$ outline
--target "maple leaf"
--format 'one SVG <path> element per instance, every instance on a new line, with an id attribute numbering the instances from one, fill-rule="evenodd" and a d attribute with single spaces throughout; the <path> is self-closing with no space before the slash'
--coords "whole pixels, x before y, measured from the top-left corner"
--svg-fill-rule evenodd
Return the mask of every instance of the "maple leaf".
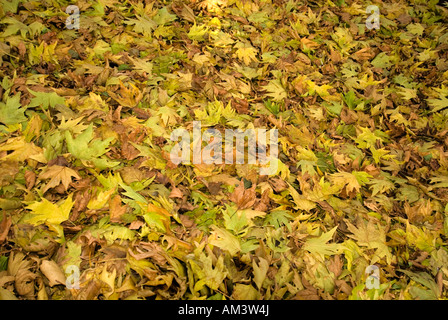
<path id="1" fill-rule="evenodd" d="M 361 133 L 357 135 L 357 136 L 354 140 L 358 145 L 359 148 L 374 148 L 376 144 L 376 141 L 382 141 L 383 139 L 379 136 L 377 135 L 368 128 L 366 127 L 360 127 Z"/>
<path id="2" fill-rule="evenodd" d="M 289 223 L 293 216 L 290 211 L 282 210 L 272 210 L 266 217 L 264 221 L 264 224 L 268 225 L 272 225 L 276 228 L 280 228 L 283 225 L 287 226 L 288 229 L 291 230 L 291 227 Z"/>
<path id="3" fill-rule="evenodd" d="M 204 24 L 202 24 L 198 26 L 195 21 L 195 23 L 190 27 L 190 29 L 187 35 L 188 35 L 189 39 L 199 41 L 204 41 L 204 37 L 208 31 L 208 27 Z"/>
<path id="4" fill-rule="evenodd" d="M 150 227 L 154 227 L 159 230 L 166 233 L 169 228 L 169 222 L 171 215 L 166 209 L 162 208 L 148 202 L 148 205 L 142 209 L 146 212 L 142 215 L 145 221 Z"/>
<path id="5" fill-rule="evenodd" d="M 0 151 L 5 151 L 10 152 L 0 159 L 4 161 L 9 160 L 21 162 L 28 159 L 32 159 L 46 164 L 46 160 L 43 154 L 43 150 L 31 142 L 26 142 L 25 137 L 22 136 L 9 139 L 7 141 L 0 145 Z"/>
<path id="6" fill-rule="evenodd" d="M 6 125 L 14 124 L 26 121 L 27 119 L 24 113 L 26 111 L 26 107 L 21 107 L 20 100 L 21 94 L 19 93 L 11 97 L 6 96 L 6 103 L 0 102 L 0 122 Z"/>
<path id="7" fill-rule="evenodd" d="M 121 205 L 121 201 L 122 201 L 121 197 L 119 195 L 115 195 L 115 196 L 111 201 L 109 205 L 110 217 L 110 221 L 113 222 L 121 222 L 121 217 L 126 211 L 126 205 L 124 206 Z"/>
<path id="8" fill-rule="evenodd" d="M 431 112 L 437 112 L 443 110 L 448 107 L 448 88 L 444 88 L 443 84 L 441 88 L 437 88 L 433 89 L 438 93 L 438 98 L 435 98 L 427 99 L 428 103 L 432 108 Z"/>
<path id="9" fill-rule="evenodd" d="M 212 38 L 214 42 L 214 46 L 221 47 L 227 47 L 233 44 L 234 44 L 235 41 L 233 40 L 231 35 L 225 32 L 219 31 L 216 33 L 212 34 Z"/>
<path id="10" fill-rule="evenodd" d="M 364 172 L 353 171 L 352 173 L 344 172 L 335 173 L 330 175 L 330 179 L 337 185 L 342 186 L 340 187 L 346 186 L 347 192 L 353 192 L 351 191 L 359 192 L 360 188 L 367 183 L 372 176 Z"/>
<path id="11" fill-rule="evenodd" d="M 65 98 L 61 97 L 55 92 L 42 92 L 34 91 L 30 89 L 27 90 L 34 96 L 31 100 L 31 101 L 27 107 L 29 108 L 33 108 L 38 106 L 42 106 L 43 109 L 48 109 L 48 107 L 55 107 L 56 104 L 65 104 Z"/>
<path id="12" fill-rule="evenodd" d="M 395 189 L 395 184 L 386 178 L 383 179 L 371 179 L 369 182 L 369 187 L 372 191 L 372 196 L 374 196 L 378 194 L 379 193 L 384 193 L 389 191 Z"/>
<path id="13" fill-rule="evenodd" d="M 199 280 L 195 283 L 193 288 L 193 292 L 196 292 L 202 289 L 205 284 L 208 287 L 213 290 L 218 290 L 219 287 L 223 282 L 227 275 L 226 269 L 224 265 L 224 256 L 220 256 L 214 265 L 211 256 L 207 256 L 203 253 L 201 253 L 198 259 L 194 259 L 189 260 L 189 264 L 195 274 Z"/>
<path id="14" fill-rule="evenodd" d="M 347 220 L 346 222 L 348 230 L 353 233 L 349 237 L 356 240 L 358 245 L 367 247 L 371 249 L 377 249 L 373 257 L 369 264 L 373 264 L 382 258 L 386 258 L 387 263 L 390 264 L 392 260 L 392 256 L 386 243 L 386 235 L 383 227 L 378 223 L 375 225 L 372 219 L 370 219 L 367 224 L 363 219 L 360 219 L 356 227 Z"/>
<path id="15" fill-rule="evenodd" d="M 255 260 L 255 259 L 251 262 L 253 263 L 254 277 L 254 281 L 256 285 L 260 290 L 266 277 L 269 267 L 269 262 L 265 259 L 261 257 L 258 258 L 259 262 L 258 264 Z"/>
<path id="16" fill-rule="evenodd" d="M 167 7 L 162 7 L 164 8 L 159 9 L 155 16 L 151 17 L 153 18 L 151 19 L 159 25 L 163 25 L 168 24 L 176 20 L 177 18 L 177 16 L 168 12 Z"/>
<path id="17" fill-rule="evenodd" d="M 152 75 L 153 65 L 153 63 L 146 61 L 143 59 L 142 59 L 130 57 L 129 58 L 133 64 L 135 70 L 139 71 L 139 73 L 145 72 L 149 75 Z"/>
<path id="18" fill-rule="evenodd" d="M 229 252 L 231 256 L 235 256 L 239 252 L 241 251 L 241 246 L 238 238 L 228 231 L 213 225 L 212 228 L 212 232 L 209 241 L 209 243 Z"/>
<path id="19" fill-rule="evenodd" d="M 142 33 L 145 37 L 151 37 L 152 35 L 153 30 L 157 27 L 157 23 L 155 22 L 151 19 L 147 17 L 136 16 L 137 19 L 131 19 L 129 18 L 123 22 L 129 25 L 134 25 L 133 30 L 134 31 L 138 33 Z"/>
<path id="20" fill-rule="evenodd" d="M 310 211 L 316 207 L 316 203 L 312 201 L 306 196 L 302 194 L 299 194 L 297 190 L 291 185 L 289 185 L 288 191 L 292 198 L 295 205 L 294 209 L 298 209 L 306 211 Z"/>
<path id="21" fill-rule="evenodd" d="M 432 276 L 425 272 L 421 272 L 417 273 L 407 270 L 400 269 L 398 271 L 402 272 L 410 277 L 414 281 L 422 285 L 428 289 L 423 289 L 419 287 L 415 286 L 410 286 L 409 291 L 411 295 L 421 300 L 436 300 L 440 298 L 441 292 L 440 288 L 434 280 Z"/>
<path id="22" fill-rule="evenodd" d="M 129 82 L 129 88 L 127 88 L 120 80 L 120 85 L 119 89 L 114 91 L 110 90 L 106 92 L 115 100 L 123 106 L 131 107 L 135 107 L 142 98 L 143 96 L 142 92 L 133 84 Z"/>
<path id="23" fill-rule="evenodd" d="M 270 80 L 268 84 L 265 86 L 263 86 L 263 90 L 264 88 L 268 93 L 267 95 L 273 98 L 274 101 L 280 101 L 288 97 L 286 90 L 283 87 L 280 81 L 281 80 L 274 79 L 276 80 Z"/>
<path id="24" fill-rule="evenodd" d="M 448 188 L 448 176 L 435 176 L 437 177 L 432 177 L 430 181 L 432 183 L 436 183 L 432 185 L 427 189 L 430 191 L 436 188 Z"/>
<path id="25" fill-rule="evenodd" d="M 355 92 L 352 90 L 349 91 L 343 95 L 343 100 L 347 105 L 350 109 L 355 109 L 362 101 L 362 99 L 358 99 L 356 96 Z"/>
<path id="26" fill-rule="evenodd" d="M 334 243 L 328 243 L 332 238 L 337 229 L 337 226 L 327 232 L 323 233 L 318 237 L 309 237 L 306 241 L 302 248 L 304 250 L 308 251 L 313 254 L 323 259 L 327 256 L 336 254 L 341 253 L 344 247 L 342 244 Z"/>
<path id="27" fill-rule="evenodd" d="M 108 151 L 107 147 L 114 138 L 112 137 L 105 139 L 106 140 L 93 139 L 93 122 L 84 131 L 75 138 L 74 139 L 69 131 L 65 131 L 65 139 L 67 143 L 67 148 L 70 153 L 75 157 L 81 160 L 88 160 L 92 161 L 95 165 L 102 169 L 115 166 L 120 163 L 116 161 L 110 161 L 106 159 L 98 157 L 104 155 Z"/>
<path id="28" fill-rule="evenodd" d="M 46 223 L 53 224 L 59 224 L 65 221 L 69 218 L 69 214 L 74 203 L 72 200 L 72 193 L 59 205 L 51 202 L 44 198 L 43 197 L 41 202 L 35 202 L 27 206 L 26 209 L 32 210 L 32 215 L 27 219 L 25 219 L 27 223 L 36 224 Z"/>
<path id="29" fill-rule="evenodd" d="M 69 186 L 72 181 L 72 176 L 76 179 L 81 179 L 78 173 L 74 170 L 68 167 L 56 165 L 52 165 L 39 175 L 39 178 L 43 180 L 47 179 L 51 179 L 47 184 L 42 191 L 44 194 L 48 189 L 56 187 L 62 183 L 66 192 Z"/>
<path id="30" fill-rule="evenodd" d="M 237 48 L 235 55 L 247 65 L 248 65 L 253 61 L 257 62 L 256 54 L 257 56 L 257 49 L 256 49 L 248 43 L 239 42 L 233 47 Z"/>
<path id="31" fill-rule="evenodd" d="M 61 240 L 59 241 L 64 241 L 64 234 L 62 226 L 60 224 L 65 221 L 69 219 L 69 216 L 74 203 L 72 199 L 73 194 L 70 194 L 66 199 L 62 201 L 58 204 L 53 203 L 44 198 L 39 202 L 35 202 L 27 206 L 26 209 L 32 210 L 30 211 L 32 212 L 22 217 L 21 222 L 36 225 L 45 224 L 51 229 L 55 231 Z"/>
<path id="32" fill-rule="evenodd" d="M 1 0 L 0 2 L 3 9 L 6 14 L 8 12 L 17 13 L 18 6 L 21 0 L 11 0 L 13 1 L 5 0 Z"/>
<path id="33" fill-rule="evenodd" d="M 254 185 L 249 189 L 245 189 L 244 184 L 245 183 L 240 183 L 239 185 L 230 196 L 229 199 L 238 205 L 238 209 L 244 209 L 252 207 L 254 204 L 256 199 L 255 198 L 256 195 L 255 190 L 255 185 Z"/>
<path id="34" fill-rule="evenodd" d="M 386 159 L 390 159 L 395 157 L 395 155 L 389 155 L 387 154 L 391 152 L 390 151 L 385 149 L 386 148 L 381 148 L 377 149 L 373 147 L 370 147 L 371 153 L 372 151 L 372 156 L 376 164 L 380 163 L 380 159 L 382 158 Z"/>

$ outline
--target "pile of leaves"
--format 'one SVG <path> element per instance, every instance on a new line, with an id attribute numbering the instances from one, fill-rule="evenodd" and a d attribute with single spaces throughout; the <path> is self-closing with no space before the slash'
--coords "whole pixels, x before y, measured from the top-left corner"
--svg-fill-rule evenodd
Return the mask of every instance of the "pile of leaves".
<path id="1" fill-rule="evenodd" d="M 79 29 L 66 27 L 68 0 L 0 0 L 0 299 L 446 299 L 448 295 L 448 54 L 447 11 L 432 0 L 370 1 L 245 0 L 77 1 L 80 15 Z M 185 128 L 191 132 L 193 121 L 201 121 L 202 129 L 278 129 L 279 160 L 276 174 L 260 176 L 258 164 L 173 164 L 169 154 L 176 142 L 169 138 L 174 129 Z M 380 9 L 380 28 L 368 30 L 366 8 L 373 4 Z M 370 265 L 378 268 L 379 278 L 371 284 Z"/>

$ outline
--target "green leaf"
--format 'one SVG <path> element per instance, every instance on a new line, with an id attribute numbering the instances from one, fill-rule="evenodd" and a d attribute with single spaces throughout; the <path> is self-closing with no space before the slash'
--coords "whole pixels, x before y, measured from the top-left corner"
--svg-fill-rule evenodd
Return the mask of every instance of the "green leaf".
<path id="1" fill-rule="evenodd" d="M 343 100 L 347 105 L 350 109 L 354 110 L 357 106 L 359 104 L 363 101 L 362 99 L 358 99 L 354 91 L 353 90 L 349 90 L 344 96 L 343 94 Z"/>
<path id="2" fill-rule="evenodd" d="M 108 151 L 108 147 L 113 138 L 111 137 L 104 140 L 93 139 L 93 124 L 92 122 L 86 130 L 85 130 L 74 139 L 69 131 L 65 131 L 65 139 L 67 144 L 67 148 L 70 153 L 76 158 L 82 160 L 88 160 L 93 162 L 96 167 L 103 169 L 115 166 L 120 163 L 117 161 L 111 161 L 107 159 L 98 157 L 103 155 Z"/>
<path id="3" fill-rule="evenodd" d="M 229 252 L 231 256 L 235 256 L 239 252 L 241 251 L 241 246 L 238 238 L 228 231 L 226 229 L 220 228 L 216 226 L 212 226 L 213 231 L 210 237 L 209 243 Z"/>
<path id="4" fill-rule="evenodd" d="M 321 236 L 317 237 L 308 237 L 302 249 L 308 251 L 311 253 L 323 259 L 327 256 L 334 255 L 340 253 L 344 248 L 342 244 L 334 243 L 328 243 L 332 238 L 337 229 L 337 226 L 325 233 L 321 234 Z"/>
<path id="5" fill-rule="evenodd" d="M 283 87 L 280 81 L 281 80 L 273 79 L 275 80 L 270 80 L 268 84 L 262 87 L 268 92 L 267 95 L 273 98 L 274 101 L 280 101 L 288 97 L 286 90 Z"/>
<path id="6" fill-rule="evenodd" d="M 393 65 L 389 57 L 386 52 L 380 52 L 371 62 L 371 64 L 376 68 L 381 68 L 385 69 L 390 67 Z"/>
<path id="7" fill-rule="evenodd" d="M 199 280 L 195 283 L 193 291 L 196 292 L 202 289 L 205 285 L 213 290 L 217 290 L 223 282 L 227 275 L 228 274 L 225 267 L 224 262 L 224 256 L 219 256 L 213 267 L 212 256 L 207 256 L 203 253 L 201 253 L 198 260 L 189 260 L 189 263 Z"/>
<path id="8" fill-rule="evenodd" d="M 385 178 L 386 179 L 373 179 L 369 181 L 370 188 L 372 191 L 372 197 L 380 193 L 384 193 L 389 191 L 395 189 L 395 187 L 394 183 L 389 180 Z"/>
<path id="9" fill-rule="evenodd" d="M 1 255 L 3 256 L 0 256 L 0 271 L 2 271 L 7 270 L 8 260 L 8 258 L 9 257 Z"/>
<path id="10" fill-rule="evenodd" d="M 135 231 L 131 230 L 128 228 L 124 226 L 114 225 L 110 225 L 106 228 L 104 228 L 104 232 L 102 233 L 102 237 L 106 240 L 108 244 L 110 244 L 114 243 L 114 241 L 118 239 L 123 240 L 131 240 L 135 239 Z"/>
<path id="11" fill-rule="evenodd" d="M 55 92 L 44 92 L 34 91 L 28 88 L 28 91 L 34 96 L 27 107 L 29 108 L 33 108 L 41 105 L 44 110 L 48 109 L 48 107 L 55 107 L 56 104 L 65 104 L 65 98 L 60 96 Z"/>
<path id="12" fill-rule="evenodd" d="M 149 37 L 148 38 L 152 36 L 152 32 L 157 28 L 157 23 L 155 23 L 152 19 L 145 17 L 137 16 L 136 15 L 137 19 L 127 19 L 127 20 L 123 22 L 129 25 L 134 25 L 133 30 L 134 31 L 138 33 L 142 33 L 145 37 Z"/>
<path id="13" fill-rule="evenodd" d="M 420 288 L 416 286 L 412 286 L 409 290 L 411 294 L 414 298 L 418 298 L 422 300 L 436 300 L 440 297 L 440 293 L 439 288 L 437 284 L 434 280 L 432 276 L 427 273 L 423 272 L 418 272 L 418 273 L 407 270 L 400 269 L 396 271 L 402 272 L 409 276 L 411 279 L 427 288 L 427 289 Z"/>
<path id="14" fill-rule="evenodd" d="M 22 107 L 20 103 L 20 98 L 21 94 L 19 93 L 11 97 L 6 97 L 6 103 L 0 102 L 0 122 L 6 125 L 10 125 L 19 123 L 23 122 L 27 120 L 27 118 L 24 114 L 26 107 Z"/>
<path id="15" fill-rule="evenodd" d="M 284 210 L 272 210 L 266 217 L 264 221 L 265 226 L 266 225 L 272 225 L 276 228 L 280 228 L 283 225 L 287 226 L 289 230 L 291 229 L 290 222 L 293 218 L 292 214 L 288 211 Z"/>
<path id="16" fill-rule="evenodd" d="M 5 13 L 11 12 L 12 13 L 17 13 L 18 6 L 21 1 L 22 0 L 1 0 L 0 3 Z"/>
<path id="17" fill-rule="evenodd" d="M 177 18 L 177 16 L 168 12 L 167 7 L 162 7 L 164 8 L 159 9 L 157 13 L 153 18 L 152 16 L 152 20 L 159 25 L 164 25 L 176 20 Z"/>

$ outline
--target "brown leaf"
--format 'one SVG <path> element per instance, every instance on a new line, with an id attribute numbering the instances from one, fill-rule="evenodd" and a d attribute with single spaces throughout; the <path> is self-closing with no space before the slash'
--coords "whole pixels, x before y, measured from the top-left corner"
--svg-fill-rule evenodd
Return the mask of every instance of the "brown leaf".
<path id="1" fill-rule="evenodd" d="M 255 196 L 255 184 L 249 189 L 245 189 L 243 181 L 242 183 L 241 181 L 239 185 L 230 196 L 229 199 L 233 202 L 237 204 L 239 210 L 240 209 L 246 209 L 252 207 L 254 204 L 256 199 Z"/>
<path id="2" fill-rule="evenodd" d="M 43 190 L 44 194 L 48 189 L 57 187 L 62 184 L 66 192 L 69 186 L 72 181 L 72 176 L 76 179 L 81 179 L 78 173 L 74 170 L 68 167 L 56 165 L 53 165 L 44 172 L 39 175 L 39 179 L 43 180 L 46 179 L 52 179 L 48 183 Z"/>
<path id="3" fill-rule="evenodd" d="M 405 25 L 404 26 L 412 22 L 412 17 L 409 15 L 405 13 L 402 14 L 397 17 L 397 19 L 401 25 Z"/>
<path id="4" fill-rule="evenodd" d="M 318 43 L 306 38 L 303 38 L 301 39 L 302 47 L 306 47 L 310 49 L 314 50 L 318 48 L 319 48 L 320 44 L 318 44 Z"/>
<path id="5" fill-rule="evenodd" d="M 80 300 L 92 300 L 96 298 L 100 292 L 102 286 L 100 280 L 96 279 L 92 279 L 92 280 L 88 282 L 86 286 L 81 288 L 79 291 L 75 293 L 75 299 Z"/>
<path id="6" fill-rule="evenodd" d="M 338 51 L 334 50 L 331 50 L 330 53 L 330 58 L 333 63 L 338 63 L 342 61 L 342 59 L 341 55 Z"/>
<path id="7" fill-rule="evenodd" d="M 52 287 L 55 285 L 61 284 L 65 284 L 66 280 L 64 273 L 56 262 L 52 260 L 43 260 L 40 266 L 41 273 L 42 272 L 49 281 L 49 286 Z"/>
<path id="8" fill-rule="evenodd" d="M 273 189 L 276 193 L 279 193 L 287 189 L 288 187 L 287 183 L 283 180 L 281 178 L 275 177 L 271 177 L 273 178 L 269 178 L 268 182 Z"/>
<path id="9" fill-rule="evenodd" d="M 128 252 L 131 256 L 137 260 L 145 259 L 150 258 L 157 262 L 157 264 L 161 265 L 165 265 L 167 262 L 166 254 L 162 247 L 158 244 L 154 242 L 141 242 L 138 247 L 135 247 L 137 253 L 130 249 L 129 248 Z"/>
<path id="10" fill-rule="evenodd" d="M 336 278 L 335 283 L 339 290 L 346 294 L 348 297 L 351 294 L 353 289 L 343 280 L 337 279 Z"/>
<path id="11" fill-rule="evenodd" d="M 11 226 L 12 222 L 10 217 L 6 217 L 6 213 L 4 211 L 3 214 L 3 218 L 0 224 L 0 244 L 4 242 L 6 240 L 9 230 Z"/>
<path id="12" fill-rule="evenodd" d="M 32 171 L 31 170 L 27 170 L 24 175 L 26 187 L 29 191 L 35 184 L 36 178 L 36 174 Z"/>
<path id="13" fill-rule="evenodd" d="M 183 194 L 181 190 L 178 188 L 174 186 L 173 187 L 170 193 L 169 198 L 178 198 L 182 199 L 183 198 Z"/>
<path id="14" fill-rule="evenodd" d="M 306 289 L 301 290 L 298 292 L 296 294 L 292 299 L 295 300 L 319 300 L 320 298 L 317 289 L 315 288 L 302 276 L 302 282 L 305 288 Z"/>
<path id="15" fill-rule="evenodd" d="M 24 296 L 29 299 L 35 298 L 34 297 L 34 291 L 35 293 L 34 284 L 34 280 L 38 276 L 27 269 L 21 269 L 16 273 L 15 280 L 15 287 L 17 291 L 20 295 Z"/>
<path id="16" fill-rule="evenodd" d="M 119 195 L 115 195 L 115 196 L 112 200 L 109 205 L 110 221 L 113 222 L 122 222 L 121 217 L 126 211 L 126 205 L 122 206 L 121 203 L 121 198 Z"/>
<path id="17" fill-rule="evenodd" d="M 20 41 L 17 45 L 17 47 L 19 54 L 22 58 L 25 56 L 26 52 L 26 46 L 24 42 L 22 41 Z"/>
<path id="18" fill-rule="evenodd" d="M 370 47 L 366 47 L 359 50 L 352 55 L 353 59 L 354 59 L 358 61 L 364 61 L 372 59 L 375 55 L 375 54 L 371 48 Z"/>
<path id="19" fill-rule="evenodd" d="M 209 182 L 207 185 L 208 190 L 209 190 L 211 195 L 216 195 L 220 194 L 221 190 L 221 188 L 222 182 Z"/>
<path id="20" fill-rule="evenodd" d="M 263 191 L 261 198 L 257 200 L 254 206 L 254 210 L 266 212 L 268 209 L 270 202 L 269 193 L 270 195 L 270 191 L 271 190 L 267 189 Z"/>
<path id="21" fill-rule="evenodd" d="M 336 278 L 341 274 L 343 265 L 343 262 L 340 256 L 341 255 L 335 255 L 331 260 L 331 262 L 329 266 L 328 267 L 329 271 L 333 272 Z"/>
<path id="22" fill-rule="evenodd" d="M 75 192 L 74 203 L 75 201 L 74 205 L 70 219 L 72 221 L 76 221 L 80 213 L 86 209 L 89 202 L 91 198 L 91 194 L 87 188 L 86 190 L 82 191 L 83 192 L 79 191 Z M 85 179 L 83 180 L 87 180 L 89 179 Z"/>

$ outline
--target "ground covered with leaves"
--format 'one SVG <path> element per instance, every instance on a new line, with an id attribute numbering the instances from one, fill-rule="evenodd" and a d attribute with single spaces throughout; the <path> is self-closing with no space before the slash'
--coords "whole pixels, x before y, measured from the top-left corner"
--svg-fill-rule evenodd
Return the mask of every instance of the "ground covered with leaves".
<path id="1" fill-rule="evenodd" d="M 447 11 L 432 1 L 319 1 L 293 0 L 79 1 L 80 29 L 67 29 L 65 8 L 72 3 L 61 0 L 29 1 L 1 0 L 0 15 L 0 299 L 446 299 L 448 295 L 448 254 L 446 244 L 448 229 L 448 54 Z M 272 175 L 259 175 L 259 164 L 173 164 L 169 155 L 176 142 L 169 139 L 176 127 L 191 131 L 193 121 L 201 121 L 202 129 L 279 129 L 278 171 Z M 368 4 L 377 5 L 381 13 L 379 30 L 366 28 Z M 371 278 L 377 269 L 379 279 Z"/>

